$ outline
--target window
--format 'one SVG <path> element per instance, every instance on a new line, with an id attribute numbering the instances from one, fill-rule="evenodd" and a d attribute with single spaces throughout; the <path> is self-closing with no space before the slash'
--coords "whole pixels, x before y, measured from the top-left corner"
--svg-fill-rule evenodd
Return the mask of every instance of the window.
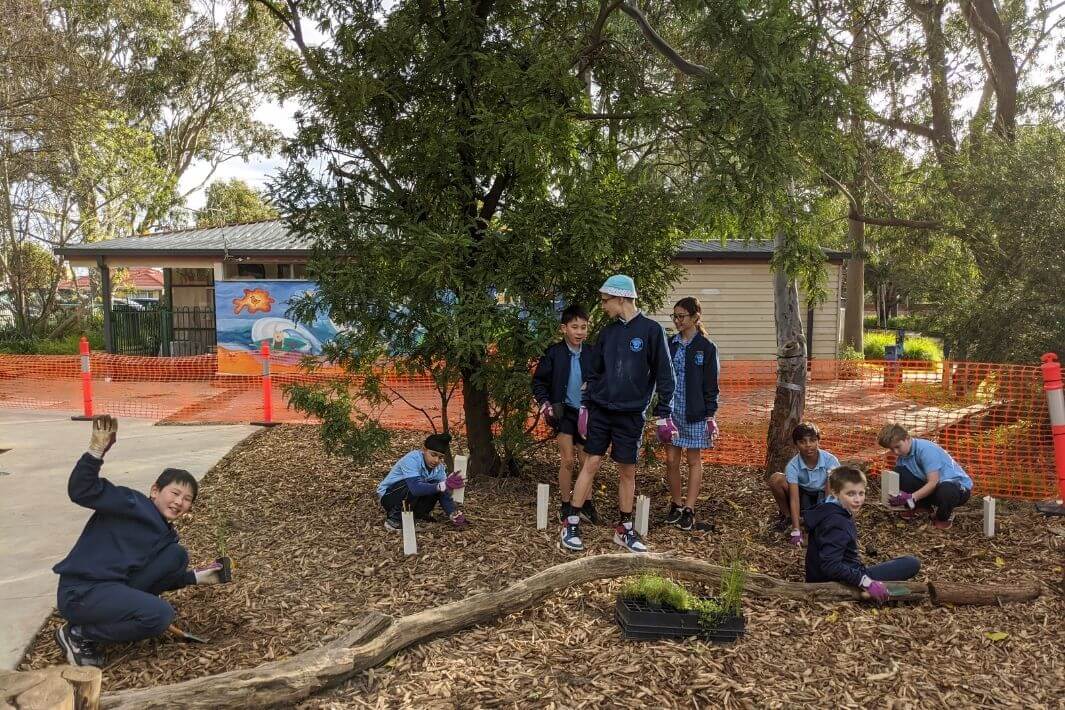
<path id="1" fill-rule="evenodd" d="M 276 263 L 270 262 L 234 262 L 230 261 L 223 264 L 224 275 L 227 280 L 254 280 L 258 279 L 301 280 L 306 279 L 306 264 L 302 262 Z"/>

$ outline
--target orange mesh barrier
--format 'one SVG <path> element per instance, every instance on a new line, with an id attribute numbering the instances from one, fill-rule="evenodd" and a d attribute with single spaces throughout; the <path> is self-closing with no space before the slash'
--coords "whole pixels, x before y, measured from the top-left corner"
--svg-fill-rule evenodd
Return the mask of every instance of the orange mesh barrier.
<path id="1" fill-rule="evenodd" d="M 875 473 L 891 462 L 876 443 L 876 433 L 885 422 L 898 421 L 914 436 L 933 439 L 945 447 L 971 475 L 979 493 L 1037 500 L 1055 496 L 1052 431 L 1038 366 L 949 362 L 926 366 L 886 362 L 844 362 L 815 360 L 810 370 L 804 418 L 817 424 L 823 432 L 822 446 L 842 459 L 857 459 L 869 463 Z M 263 392 L 261 375 L 219 375 L 216 355 L 167 358 L 121 356 L 93 353 L 90 358 L 94 412 L 152 419 L 167 423 L 243 423 L 263 420 Z M 722 363 L 720 422 L 721 432 L 717 448 L 704 456 L 709 463 L 762 466 L 776 373 L 774 361 L 726 361 Z M 0 356 L 0 407 L 47 409 L 75 413 L 83 411 L 80 356 Z M 384 374 L 382 392 L 390 400 L 382 405 L 359 407 L 389 428 L 425 430 L 442 422 L 441 400 L 431 378 L 400 375 L 390 369 Z M 272 374 L 273 422 L 307 422 L 305 415 L 288 407 L 282 390 L 288 383 L 330 380 L 332 375 Z M 461 389 L 449 399 L 447 417 L 452 427 L 460 431 L 463 424 Z M 542 424 L 536 430 L 539 439 L 550 435 Z"/>

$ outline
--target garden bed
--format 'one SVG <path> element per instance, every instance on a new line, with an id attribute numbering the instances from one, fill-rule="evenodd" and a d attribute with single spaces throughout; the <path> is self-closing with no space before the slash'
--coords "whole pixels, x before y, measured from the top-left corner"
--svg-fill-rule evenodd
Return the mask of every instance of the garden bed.
<path id="1" fill-rule="evenodd" d="M 1037 516 L 1029 505 L 1000 503 L 996 538 L 982 538 L 979 517 L 963 517 L 947 535 L 870 509 L 859 521 L 863 547 L 875 547 L 874 561 L 917 551 L 929 576 L 945 581 L 1003 584 L 1036 580 L 1049 585 L 1036 603 L 973 608 L 835 606 L 745 599 L 746 635 L 739 643 L 719 647 L 700 640 L 625 643 L 613 617 L 621 582 L 592 583 L 555 595 L 537 607 L 403 651 L 383 665 L 304 703 L 307 708 L 387 707 L 604 706 L 729 707 L 810 705 L 961 707 L 987 705 L 1052 707 L 1065 684 L 1065 600 L 1062 589 L 1065 524 Z M 371 491 L 395 458 L 420 442 L 421 435 L 398 436 L 394 448 L 358 465 L 323 454 L 314 427 L 288 426 L 260 432 L 232 451 L 205 477 L 194 514 L 179 525 L 194 561 L 215 558 L 220 541 L 237 562 L 236 583 L 222 587 L 192 588 L 170 595 L 183 627 L 212 639 L 206 647 L 163 639 L 111 648 L 104 676 L 105 690 L 156 685 L 254 665 L 315 647 L 351 627 L 369 608 L 395 617 L 501 587 L 569 558 L 555 547 L 556 527 L 535 530 L 536 483 L 552 479 L 556 458 L 548 447 L 534 456 L 525 478 L 505 480 L 473 479 L 466 497 L 473 528 L 458 533 L 442 522 L 419 527 L 419 556 L 404 558 L 399 535 L 387 533 Z M 713 561 L 740 554 L 750 569 L 793 580 L 802 579 L 802 555 L 764 529 L 772 507 L 759 473 L 743 468 L 709 469 L 698 517 L 712 515 L 718 532 L 689 534 L 659 526 L 666 502 L 660 464 L 640 465 L 639 490 L 653 497 L 651 549 Z M 52 618 L 41 632 L 22 667 L 39 668 L 61 661 L 50 634 L 59 620 Z M 617 551 L 608 527 L 584 529 L 588 554 Z M 615 475 L 608 465 L 600 475 L 596 495 L 603 513 L 612 516 Z M 121 471 L 104 471 L 120 483 Z"/>

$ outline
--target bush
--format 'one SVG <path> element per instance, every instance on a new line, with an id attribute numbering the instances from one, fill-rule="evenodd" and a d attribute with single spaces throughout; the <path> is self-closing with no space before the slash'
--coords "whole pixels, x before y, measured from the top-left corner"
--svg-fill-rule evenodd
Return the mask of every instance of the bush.
<path id="1" fill-rule="evenodd" d="M 887 324 L 887 329 L 894 330 L 903 329 L 909 332 L 926 332 L 929 328 L 929 324 L 925 318 L 917 315 L 906 315 L 904 316 L 895 316 L 889 317 Z M 873 330 L 881 328 L 879 320 L 876 316 L 866 316 L 863 321 L 865 330 Z"/>
<path id="2" fill-rule="evenodd" d="M 902 360 L 906 360 L 922 362 L 940 362 L 943 358 L 942 348 L 931 338 L 920 336 L 913 336 L 905 338 Z M 873 331 L 864 333 L 864 357 L 868 360 L 883 360 L 885 353 L 885 347 L 896 343 L 896 337 L 894 333 L 882 331 Z"/>
<path id="3" fill-rule="evenodd" d="M 0 340 L 0 353 L 9 354 L 32 355 L 77 355 L 80 351 L 80 342 L 81 334 L 75 333 L 64 337 L 50 340 L 39 338 L 25 338 L 13 337 L 9 339 Z M 98 331 L 90 331 L 84 334 L 88 337 L 91 350 L 102 350 L 104 346 L 102 332 Z"/>

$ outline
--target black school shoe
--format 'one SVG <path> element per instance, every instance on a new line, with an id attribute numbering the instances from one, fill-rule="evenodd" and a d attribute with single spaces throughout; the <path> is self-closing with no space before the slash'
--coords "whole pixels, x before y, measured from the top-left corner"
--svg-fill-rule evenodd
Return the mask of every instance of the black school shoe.
<path id="1" fill-rule="evenodd" d="M 682 509 L 680 517 L 676 524 L 679 529 L 686 531 L 691 531 L 694 526 L 694 511 L 690 508 L 686 507 Z"/>
<path id="2" fill-rule="evenodd" d="M 583 521 L 593 525 L 601 525 L 601 519 L 590 497 L 582 506 L 579 512 L 580 517 Z"/>
<path id="3" fill-rule="evenodd" d="M 402 522 L 401 513 L 397 510 L 392 512 L 388 513 L 385 521 L 384 526 L 387 531 L 393 532 L 402 531 Z"/>
<path id="4" fill-rule="evenodd" d="M 103 657 L 96 643 L 71 632 L 71 626 L 68 622 L 55 631 L 55 641 L 65 656 L 69 664 L 79 666 L 103 667 Z"/>
<path id="5" fill-rule="evenodd" d="M 665 519 L 665 523 L 671 525 L 675 525 L 679 523 L 681 519 L 683 510 L 683 506 L 678 506 L 671 501 Z"/>

